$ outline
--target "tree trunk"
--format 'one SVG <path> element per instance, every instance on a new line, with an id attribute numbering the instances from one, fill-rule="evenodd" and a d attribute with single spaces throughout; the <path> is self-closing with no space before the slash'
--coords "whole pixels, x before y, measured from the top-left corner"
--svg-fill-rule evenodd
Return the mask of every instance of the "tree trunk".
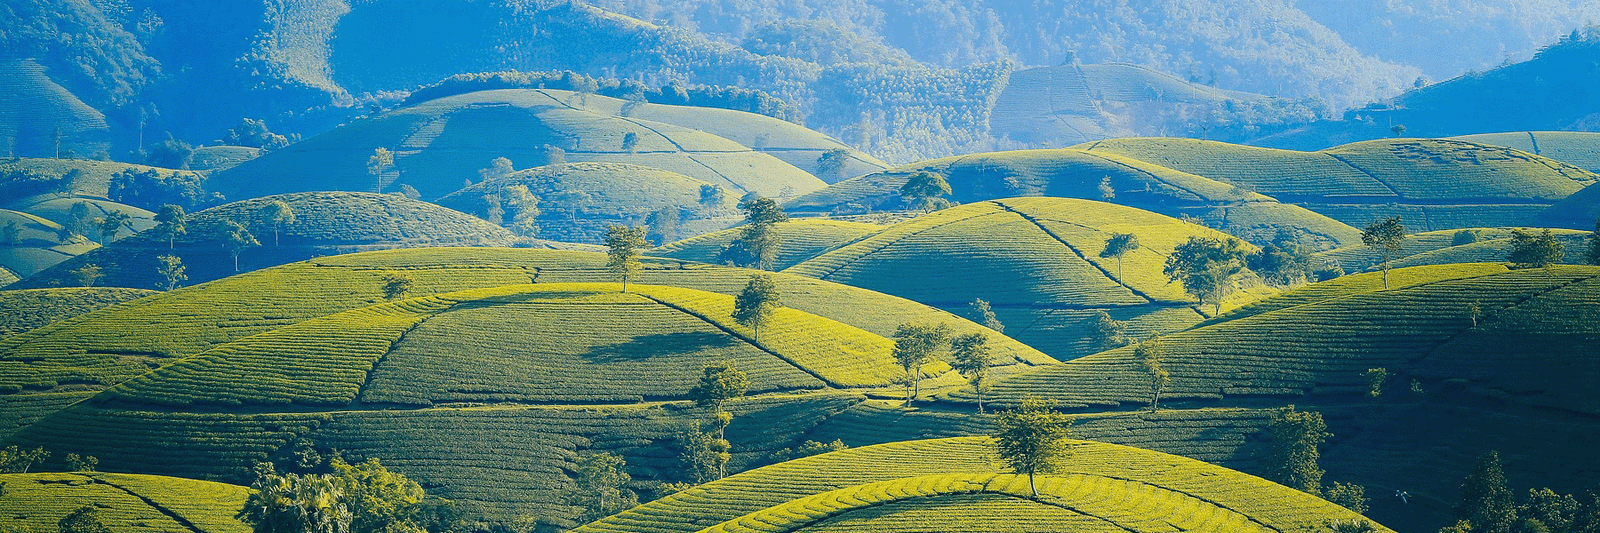
<path id="1" fill-rule="evenodd" d="M 1121 255 L 1118 255 L 1117 260 L 1118 258 L 1118 282 L 1125 284 L 1124 280 L 1123 267 L 1123 259 Z"/>
<path id="2" fill-rule="evenodd" d="M 913 377 L 914 388 L 912 396 L 913 399 L 920 396 L 920 390 L 921 366 L 920 362 L 916 367 L 914 378 Z"/>
<path id="3" fill-rule="evenodd" d="M 981 385 L 975 387 L 977 395 L 977 409 L 979 415 L 984 414 L 984 411 L 982 399 Z"/>
<path id="4" fill-rule="evenodd" d="M 274 245 L 275 247 L 279 246 L 279 230 L 275 225 L 274 230 Z"/>
<path id="5" fill-rule="evenodd" d="M 1030 471 L 1028 474 L 1030 489 L 1034 498 L 1038 498 L 1038 493 L 1036 488 L 1035 483 L 1034 473 Z"/>
<path id="6" fill-rule="evenodd" d="M 235 272 L 239 272 L 239 254 L 234 252 L 233 256 Z"/>

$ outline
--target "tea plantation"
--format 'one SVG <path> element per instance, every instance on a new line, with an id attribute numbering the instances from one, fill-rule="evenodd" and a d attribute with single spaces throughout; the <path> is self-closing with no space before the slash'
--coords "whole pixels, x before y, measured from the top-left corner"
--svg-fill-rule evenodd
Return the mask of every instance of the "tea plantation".
<path id="1" fill-rule="evenodd" d="M 1504 261 L 1511 250 L 1511 239 L 1513 232 L 1511 228 L 1466 228 L 1462 229 L 1414 233 L 1405 236 L 1400 251 L 1390 259 L 1393 266 L 1413 266 Z M 1379 268 L 1383 259 L 1380 249 L 1363 245 L 1358 245 L 1313 254 L 1336 262 L 1347 272 L 1360 272 Z M 1581 265 L 1583 252 L 1587 249 L 1587 238 L 1592 232 L 1558 229 L 1551 232 L 1562 245 L 1565 257 L 1561 262 Z M 1542 228 L 1519 228 L 1526 232 L 1536 234 L 1541 232 Z"/>
<path id="2" fill-rule="evenodd" d="M 1457 136 L 1450 139 L 1489 145 L 1500 146 L 1540 155 L 1595 172 L 1600 172 L 1600 135 L 1592 132 L 1570 131 L 1521 131 L 1517 132 L 1490 133 Z"/>
<path id="3" fill-rule="evenodd" d="M 34 531 L 55 531 L 61 519 L 80 507 L 87 505 L 96 507 L 96 516 L 111 532 L 164 533 L 179 531 L 206 533 L 248 533 L 252 529 L 233 518 L 246 499 L 248 489 L 240 486 L 204 481 L 150 475 L 103 473 L 33 473 L 29 474 L 0 474 L 0 482 L 7 488 L 4 497 L 0 497 L 0 520 L 8 526 L 18 526 Z"/>
<path id="4" fill-rule="evenodd" d="M 21 333 L 60 320 L 158 293 L 150 290 L 105 287 L 101 288 L 67 288 L 0 291 L 0 336 Z"/>
<path id="5" fill-rule="evenodd" d="M 793 219 L 773 226 L 782 242 L 772 268 L 780 270 L 867 237 L 885 228 L 879 225 L 828 219 Z M 664 244 L 652 250 L 651 254 L 656 256 L 715 264 L 723 262 L 719 258 L 722 249 L 738 238 L 741 229 L 737 227 Z"/>

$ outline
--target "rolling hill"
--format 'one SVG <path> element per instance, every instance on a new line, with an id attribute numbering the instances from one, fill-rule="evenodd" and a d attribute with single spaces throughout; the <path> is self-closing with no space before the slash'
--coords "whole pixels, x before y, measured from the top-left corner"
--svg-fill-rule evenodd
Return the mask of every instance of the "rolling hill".
<path id="1" fill-rule="evenodd" d="M 1465 229 L 1425 232 L 1406 235 L 1401 249 L 1391 260 L 1392 266 L 1417 266 L 1456 263 L 1503 262 L 1511 249 L 1512 230 L 1508 228 L 1465 228 Z M 1347 272 L 1358 272 L 1374 270 L 1381 266 L 1382 257 L 1379 250 L 1363 245 L 1318 252 L 1312 255 L 1336 261 Z M 1556 229 L 1552 233 L 1564 247 L 1566 258 L 1563 262 L 1570 264 L 1581 264 L 1583 251 L 1587 245 L 1586 239 L 1590 232 Z M 1524 231 L 1536 234 L 1543 230 L 1539 228 L 1520 228 Z M 1463 232 L 1472 234 L 1467 237 Z"/>
<path id="2" fill-rule="evenodd" d="M 1520 131 L 1516 132 L 1490 133 L 1457 136 L 1450 139 L 1511 148 L 1543 156 L 1583 168 L 1592 172 L 1600 172 L 1600 133 L 1575 131 Z"/>
<path id="3" fill-rule="evenodd" d="M 176 175 L 204 180 L 197 172 L 186 170 L 176 170 L 126 163 L 81 159 L 22 158 L 0 159 L 0 175 L 10 176 L 10 181 L 1 185 L 6 198 L 0 205 L 11 208 L 57 198 L 63 193 L 106 201 L 110 181 L 113 175 L 126 171 L 141 173 L 154 171 L 163 176 Z M 73 178 L 68 191 L 62 189 L 60 180 L 70 174 Z"/>
<path id="4" fill-rule="evenodd" d="M 150 232 L 128 237 L 40 272 L 15 288 L 34 288 L 78 284 L 68 272 L 88 263 L 98 265 L 104 274 L 103 285 L 142 288 L 161 288 L 165 280 L 157 271 L 157 256 L 175 255 L 183 261 L 190 285 L 236 274 L 233 257 L 222 244 L 225 234 L 224 220 L 244 224 L 261 246 L 246 248 L 238 256 L 239 270 L 246 271 L 297 261 L 317 256 L 401 247 L 472 246 L 509 246 L 517 239 L 504 229 L 468 215 L 434 205 L 396 195 L 344 192 L 319 192 L 269 196 L 222 205 L 186 216 L 186 234 L 171 242 Z M 257 215 L 261 208 L 272 201 L 284 201 L 294 213 L 295 220 L 277 232 Z"/>
<path id="5" fill-rule="evenodd" d="M 252 529 L 233 517 L 243 506 L 249 490 L 245 487 L 205 481 L 148 475 L 91 472 L 87 473 L 54 473 L 0 474 L 0 482 L 6 485 L 6 496 L 0 499 L 0 517 L 5 517 L 8 526 L 21 526 L 26 531 L 55 531 L 60 520 L 81 506 L 91 505 L 97 508 L 96 517 L 113 532 L 162 533 L 177 531 L 200 533 L 249 533 Z"/>
<path id="6" fill-rule="evenodd" d="M 1267 149 L 1189 139 L 1113 139 L 1083 145 L 1086 151 L 1119 155 L 1212 178 L 1299 205 L 1359 228 L 1384 216 L 1402 216 L 1409 226 L 1426 231 L 1469 227 L 1534 225 L 1534 218 L 1542 210 L 1599 179 L 1595 174 L 1562 162 L 1516 150 L 1461 141 L 1418 139 L 1392 139 L 1361 142 L 1314 152 Z"/>
<path id="7" fill-rule="evenodd" d="M 14 223 L 19 230 L 17 242 L 0 247 L 0 267 L 20 278 L 31 275 L 70 258 L 98 247 L 95 243 L 86 240 L 62 241 L 57 233 L 62 229 L 61 225 L 44 218 L 23 212 L 0 209 L 0 227 Z"/>
<path id="8" fill-rule="evenodd" d="M 979 298 L 990 302 L 1011 336 L 1063 361 L 1101 350 L 1101 342 L 1091 330 L 1094 312 L 1104 310 L 1116 319 L 1130 322 L 1128 335 L 1134 338 L 1184 329 L 1210 314 L 1161 273 L 1167 254 L 1190 236 L 1230 239 L 1220 232 L 1129 207 L 1085 200 L 1053 198 L 1015 198 L 969 204 L 939 211 L 893 226 L 784 270 L 791 273 L 892 294 L 958 313 L 967 313 L 969 304 Z M 1119 261 L 1097 256 L 1113 233 L 1136 234 L 1142 246 Z M 1253 288 L 1228 300 L 1228 307 L 1248 301 L 1271 289 Z"/>
<path id="9" fill-rule="evenodd" d="M 0 291 L 0 336 L 16 334 L 31 330 L 49 323 L 158 293 L 150 290 L 105 287 L 95 288 L 67 288 Z"/>
<path id="10" fill-rule="evenodd" d="M 1596 184 L 1587 187 L 1554 204 L 1538 215 L 1537 220 L 1544 224 L 1554 227 L 1562 227 L 1574 229 L 1592 229 L 1596 221 L 1600 219 L 1600 184 Z"/>
<path id="11" fill-rule="evenodd" d="M 0 150 L 4 150 L 6 156 L 23 155 L 35 157 L 57 157 L 58 153 L 53 137 L 58 131 L 63 136 L 59 149 L 66 151 L 60 155 L 71 154 L 84 157 L 107 154 L 109 150 L 109 130 L 105 116 L 54 81 L 46 73 L 46 69 L 35 60 L 9 56 L 0 62 Z"/>
<path id="12" fill-rule="evenodd" d="M 782 244 L 772 266 L 776 270 L 781 270 L 863 238 L 882 230 L 883 226 L 865 223 L 823 219 L 792 219 L 774 226 Z M 740 229 L 736 227 L 668 243 L 651 250 L 650 254 L 655 256 L 717 264 L 721 263 L 719 256 L 723 247 L 727 246 L 739 237 Z"/>
<path id="13" fill-rule="evenodd" d="M 773 198 L 787 189 L 801 194 L 821 188 L 826 183 L 782 160 L 717 135 L 667 123 L 619 115 L 622 101 L 600 96 L 545 89 L 510 89 L 477 92 L 440 98 L 351 123 L 234 167 L 215 176 L 216 188 L 233 197 L 311 190 L 374 190 L 375 182 L 366 165 L 376 147 L 393 150 L 395 167 L 382 177 L 385 191 L 403 184 L 413 186 L 426 198 L 436 198 L 461 188 L 463 180 L 480 181 L 478 170 L 488 168 L 492 159 L 504 156 L 523 168 L 563 162 L 603 162 L 636 164 L 676 172 L 729 189 L 736 196 L 751 190 Z"/>
<path id="14" fill-rule="evenodd" d="M 1112 444 L 1077 441 L 1058 474 L 1040 478 L 1040 498 L 1031 498 L 1026 476 L 998 473 L 987 438 L 970 437 L 900 442 L 838 451 L 760 468 L 673 494 L 578 529 L 582 532 L 694 532 L 955 531 L 1149 531 L 1193 530 L 1214 531 L 1281 531 L 1313 529 L 1330 520 L 1362 520 L 1359 515 L 1317 498 L 1258 478 L 1194 460 Z"/>
<path id="15" fill-rule="evenodd" d="M 514 230 L 514 206 L 504 206 L 510 199 L 499 196 L 506 186 L 524 185 L 539 202 L 540 215 L 535 220 L 541 237 L 568 242 L 603 243 L 607 225 L 639 225 L 655 212 L 666 210 L 678 213 L 677 234 L 690 236 L 720 229 L 735 221 L 731 202 L 718 206 L 702 206 L 700 187 L 711 184 L 674 172 L 624 163 L 563 163 L 519 171 L 505 177 L 483 181 L 440 198 L 435 202 L 445 207 L 487 218 L 491 199 L 498 200 L 505 210 L 502 223 Z"/>
<path id="16" fill-rule="evenodd" d="M 1100 187 L 1104 181 L 1111 189 L 1112 202 L 1172 216 L 1189 216 L 1259 244 L 1270 241 L 1279 230 L 1293 230 L 1318 247 L 1335 247 L 1359 242 L 1359 231 L 1347 225 L 1297 206 L 1280 204 L 1273 199 L 1223 182 L 1116 155 L 1075 149 L 1052 149 L 983 153 L 925 161 L 847 180 L 784 203 L 785 209 L 794 212 L 846 213 L 906 209 L 898 190 L 917 172 L 926 171 L 942 175 L 952 187 L 951 201 L 966 203 L 1020 196 L 1040 196 L 1105 200 L 1107 195 Z"/>

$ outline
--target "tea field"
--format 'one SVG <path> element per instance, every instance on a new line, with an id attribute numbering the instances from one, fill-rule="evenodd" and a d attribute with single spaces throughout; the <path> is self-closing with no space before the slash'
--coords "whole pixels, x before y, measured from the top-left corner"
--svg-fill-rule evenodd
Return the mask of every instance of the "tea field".
<path id="1" fill-rule="evenodd" d="M 859 240 L 884 229 L 880 225 L 827 219 L 792 219 L 786 222 L 776 224 L 774 228 L 781 240 L 781 246 L 772 267 L 776 270 L 782 270 L 832 250 Z M 649 252 L 655 256 L 714 264 L 718 264 L 720 251 L 739 237 L 740 228 L 736 227 L 663 244 Z"/>
<path id="2" fill-rule="evenodd" d="M 10 526 L 19 526 L 35 531 L 55 531 L 60 520 L 81 506 L 92 505 L 97 509 L 96 517 L 112 532 L 163 533 L 183 531 L 205 533 L 248 533 L 250 528 L 232 517 L 243 505 L 248 490 L 244 487 L 206 481 L 147 475 L 103 473 L 32 473 L 28 474 L 0 474 L 0 482 L 6 486 L 6 496 L 0 499 L 0 518 Z"/>
<path id="3" fill-rule="evenodd" d="M 67 288 L 0 291 L 0 337 L 20 333 L 60 320 L 158 293 L 150 290 L 104 287 L 100 288 Z"/>

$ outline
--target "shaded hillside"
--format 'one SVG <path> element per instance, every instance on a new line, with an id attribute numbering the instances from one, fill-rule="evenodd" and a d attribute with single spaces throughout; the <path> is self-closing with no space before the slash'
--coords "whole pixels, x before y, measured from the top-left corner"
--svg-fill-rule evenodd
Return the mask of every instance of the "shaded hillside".
<path id="1" fill-rule="evenodd" d="M 1404 237 L 1401 250 L 1391 258 L 1392 264 L 1398 266 L 1415 266 L 1453 263 L 1504 262 L 1511 249 L 1512 229 L 1503 228 L 1469 228 L 1465 229 L 1415 233 Z M 1363 245 L 1355 246 L 1320 252 L 1315 255 L 1336 261 L 1346 272 L 1359 272 L 1378 269 L 1383 259 L 1379 249 Z M 1559 262 L 1581 265 L 1589 233 L 1573 230 L 1556 230 L 1552 233 L 1563 246 L 1565 258 Z M 1542 230 L 1536 228 L 1521 228 L 1527 232 L 1537 234 Z"/>
<path id="2" fill-rule="evenodd" d="M 1595 172 L 1600 172 L 1600 133 L 1565 131 L 1522 131 L 1518 132 L 1493 133 L 1457 136 L 1451 139 L 1512 148 L 1540 155 Z"/>
<path id="3" fill-rule="evenodd" d="M 198 533 L 248 533 L 252 529 L 234 517 L 246 500 L 250 489 L 242 486 L 162 476 L 92 472 L 88 473 L 18 473 L 0 474 L 0 482 L 7 486 L 6 497 L 0 499 L 0 516 L 7 517 L 7 525 L 34 531 L 54 531 L 62 519 L 83 505 L 93 505 L 97 511 L 95 516 L 109 531 L 148 533 L 187 531 Z"/>
<path id="4" fill-rule="evenodd" d="M 778 254 L 771 267 L 775 270 L 782 270 L 882 230 L 883 226 L 863 223 L 821 219 L 792 219 L 774 226 L 781 243 Z M 723 248 L 729 245 L 739 237 L 740 228 L 736 227 L 665 244 L 652 250 L 650 255 L 715 264 L 722 264 L 719 256 Z"/>
<path id="5" fill-rule="evenodd" d="M 653 212 L 670 211 L 679 219 L 674 230 L 678 235 L 690 236 L 723 228 L 734 221 L 731 200 L 721 205 L 701 205 L 701 187 L 712 185 L 674 172 L 624 163 L 562 163 L 518 171 L 502 178 L 486 180 L 440 198 L 436 204 L 491 220 L 491 206 L 500 208 L 502 225 L 516 232 L 521 209 L 504 189 L 509 186 L 524 185 L 538 201 L 539 216 L 533 219 L 540 237 L 557 241 L 603 244 L 607 225 L 641 225 Z"/>
<path id="6" fill-rule="evenodd" d="M 28 276 L 82 253 L 95 249 L 98 245 L 85 239 L 61 239 L 62 226 L 52 221 L 24 212 L 0 210 L 0 228 L 14 223 L 18 230 L 17 241 L 0 246 L 0 267 L 20 278 Z"/>
<path id="7" fill-rule="evenodd" d="M 1268 481 L 1190 459 L 1110 444 L 1078 441 L 1058 473 L 1039 479 L 1040 498 L 1031 498 L 1027 477 L 998 473 L 989 439 L 972 437 L 901 442 L 834 452 L 761 468 L 680 492 L 577 529 L 581 531 L 671 532 L 708 531 L 820 532 L 825 531 L 915 531 L 933 528 L 978 531 L 1037 531 L 1069 528 L 1073 531 L 1167 531 L 1171 530 L 1280 531 L 1315 528 L 1330 520 L 1360 520 L 1360 516 L 1320 499 Z"/>
<path id="8" fill-rule="evenodd" d="M 0 191 L 5 199 L 0 205 L 17 205 L 34 202 L 68 193 L 92 198 L 107 199 L 112 178 L 120 173 L 143 174 L 153 172 L 165 179 L 175 176 L 204 183 L 204 177 L 193 171 L 167 169 L 142 165 L 82 159 L 14 158 L 0 161 L 0 176 L 6 177 L 0 184 Z"/>
<path id="9" fill-rule="evenodd" d="M 908 209 L 908 201 L 900 196 L 900 190 L 912 175 L 924 171 L 940 174 L 951 186 L 950 200 L 966 203 L 1020 196 L 1037 196 L 1108 200 L 1102 183 L 1109 187 L 1113 202 L 1175 217 L 1190 216 L 1255 243 L 1272 241 L 1279 230 L 1292 230 L 1317 247 L 1332 247 L 1359 242 L 1359 230 L 1299 206 L 1279 204 L 1273 198 L 1227 183 L 1098 150 L 1054 149 L 984 153 L 919 162 L 848 180 L 783 203 L 787 211 L 849 213 Z"/>
<path id="10" fill-rule="evenodd" d="M 0 150 L 7 156 L 56 157 L 54 137 L 58 130 L 62 136 L 61 149 L 66 150 L 62 155 L 92 156 L 109 154 L 109 132 L 105 116 L 50 79 L 41 65 L 30 59 L 0 59 Z"/>
<path id="11" fill-rule="evenodd" d="M 382 189 L 393 192 L 401 185 L 413 186 L 426 198 L 436 198 L 461 188 L 464 181 L 480 182 L 479 170 L 489 168 L 492 160 L 504 156 L 523 168 L 561 162 L 607 162 L 636 164 L 676 172 L 729 189 L 736 197 L 750 190 L 774 198 L 787 188 L 801 194 L 824 187 L 823 181 L 776 158 L 715 135 L 691 129 L 589 109 L 581 102 L 604 98 L 553 90 L 494 90 L 447 97 L 360 120 L 233 167 L 213 178 L 216 188 L 233 197 L 310 190 L 373 190 L 376 182 L 366 163 L 379 146 L 393 151 L 395 168 L 382 174 Z"/>
<path id="12" fill-rule="evenodd" d="M 169 243 L 168 239 L 149 231 L 118 241 L 35 274 L 15 288 L 33 288 L 79 284 L 69 271 L 91 263 L 100 267 L 104 277 L 99 284 L 134 288 L 164 288 L 165 279 L 158 271 L 158 256 L 173 255 L 181 259 L 189 279 L 181 284 L 196 284 L 248 271 L 319 256 L 389 248 L 451 246 L 509 246 L 517 239 L 504 229 L 460 212 L 396 195 L 326 192 L 278 195 L 230 203 L 188 215 L 185 221 L 186 233 Z M 228 231 L 225 220 L 243 224 L 259 245 L 241 249 L 236 270 L 233 256 L 224 244 Z M 273 201 L 284 201 L 294 214 L 294 222 L 275 227 L 260 217 L 261 208 Z"/>
<path id="13" fill-rule="evenodd" d="M 0 291 L 0 336 L 22 333 L 62 319 L 74 317 L 85 313 L 158 293 L 150 290 L 104 287 L 100 288 L 67 288 Z"/>
<path id="14" fill-rule="evenodd" d="M 1582 168 L 1518 150 L 1450 140 L 1394 139 L 1363 142 L 1314 152 L 1267 149 L 1188 139 L 1114 139 L 1084 145 L 1085 150 L 1134 158 L 1219 180 L 1299 205 L 1359 228 L 1385 216 L 1401 216 L 1409 228 L 1423 231 L 1486 226 L 1530 226 L 1539 212 L 1600 178 Z"/>
<path id="15" fill-rule="evenodd" d="M 958 313 L 970 313 L 969 304 L 979 298 L 991 303 L 1009 335 L 1062 361 L 1099 351 L 1112 341 L 1095 333 L 1095 311 L 1107 311 L 1114 319 L 1127 321 L 1131 338 L 1182 330 L 1212 313 L 1210 305 L 1201 305 L 1161 273 L 1168 254 L 1191 236 L 1227 240 L 1226 234 L 1160 215 L 1118 205 L 1082 200 L 1051 198 L 1016 198 L 976 203 L 942 210 L 893 226 L 784 270 L 792 273 L 892 294 Z M 1119 260 L 1098 256 L 1113 233 L 1136 234 L 1141 247 Z M 1237 293 L 1226 302 L 1229 307 L 1254 299 L 1269 288 L 1246 285 L 1250 291 Z"/>
<path id="16" fill-rule="evenodd" d="M 1556 227 L 1562 227 L 1574 229 L 1592 229 L 1596 221 L 1600 219 L 1600 183 L 1589 186 L 1552 205 L 1536 217 L 1540 223 Z"/>

